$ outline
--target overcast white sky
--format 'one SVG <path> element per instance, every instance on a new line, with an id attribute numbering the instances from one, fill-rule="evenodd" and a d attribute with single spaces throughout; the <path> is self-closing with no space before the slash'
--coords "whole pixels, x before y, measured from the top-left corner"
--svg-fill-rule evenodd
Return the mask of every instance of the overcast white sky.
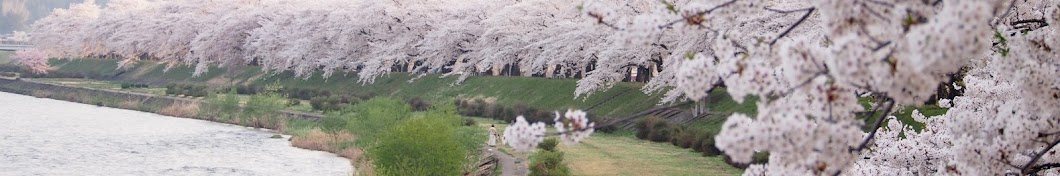
<path id="1" fill-rule="evenodd" d="M 28 30 L 28 26 L 36 20 L 45 16 L 56 8 L 68 8 L 70 4 L 82 2 L 85 0 L 0 0 L 0 34 L 8 34 L 16 30 L 24 31 Z M 105 4 L 108 0 L 94 0 L 101 5 Z"/>

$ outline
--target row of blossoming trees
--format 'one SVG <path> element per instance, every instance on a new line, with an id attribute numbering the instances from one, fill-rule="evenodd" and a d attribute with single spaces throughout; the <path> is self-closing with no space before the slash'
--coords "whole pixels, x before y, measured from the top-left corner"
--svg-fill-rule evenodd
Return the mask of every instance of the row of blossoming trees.
<path id="1" fill-rule="evenodd" d="M 35 24 L 31 35 L 36 46 L 50 57 L 118 57 L 126 64 L 142 59 L 197 66 L 199 75 L 210 65 L 228 66 L 255 63 L 270 71 L 291 71 L 303 77 L 321 69 L 325 76 L 338 72 L 357 73 L 362 82 L 371 83 L 375 77 L 389 73 L 397 64 L 418 63 L 410 71 L 462 76 L 490 70 L 499 65 L 517 65 L 522 75 L 550 72 L 571 76 L 594 66 L 579 82 L 575 94 L 584 95 L 606 88 L 621 80 L 629 67 L 662 63 L 662 72 L 650 81 L 643 91 L 665 93 L 665 102 L 701 101 L 713 88 L 723 85 L 738 102 L 749 96 L 759 97 L 757 115 L 733 114 L 717 138 L 717 146 L 736 161 L 749 161 L 754 152 L 770 151 L 770 163 L 750 167 L 746 173 L 780 175 L 837 175 L 841 174 L 902 175 L 946 174 L 951 175 L 1059 174 L 1060 107 L 1060 0 L 692 0 L 564 1 L 538 0 L 321 0 L 317 1 L 283 0 L 113 0 L 104 8 L 90 2 L 60 9 Z M 560 135 L 565 141 L 576 142 L 588 136 L 593 127 L 579 110 L 556 117 L 560 133 L 546 133 L 544 125 L 519 121 L 504 133 L 517 148 L 532 148 L 547 135 Z M 927 127 L 917 131 L 889 116 L 899 106 L 920 105 L 935 93 L 938 83 L 960 81 L 965 95 L 940 102 L 951 109 L 945 114 L 933 117 L 913 116 Z M 872 97 L 871 108 L 864 108 L 858 101 L 861 95 Z M 947 75 L 963 70 L 968 72 L 956 81 Z M 865 115 L 882 114 L 877 120 L 865 122 Z"/>

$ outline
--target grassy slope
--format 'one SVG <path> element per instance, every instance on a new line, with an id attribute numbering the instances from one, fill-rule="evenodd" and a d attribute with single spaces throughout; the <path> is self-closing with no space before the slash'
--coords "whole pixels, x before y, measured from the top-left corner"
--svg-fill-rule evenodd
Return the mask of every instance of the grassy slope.
<path id="1" fill-rule="evenodd" d="M 420 97 L 434 101 L 451 101 L 453 97 L 491 97 L 503 104 L 511 104 L 515 102 L 523 102 L 533 107 L 555 110 L 563 110 L 569 108 L 587 108 L 619 92 L 627 91 L 618 97 L 594 109 L 592 113 L 607 116 L 623 116 L 647 109 L 658 103 L 659 95 L 647 95 L 640 91 L 643 83 L 621 83 L 609 90 L 576 99 L 573 93 L 577 82 L 570 79 L 546 79 L 542 78 L 477 76 L 469 78 L 457 85 L 454 77 L 441 78 L 437 75 L 430 75 L 408 82 L 415 76 L 404 73 L 393 73 L 376 79 L 373 84 L 357 83 L 357 76 L 336 74 L 325 80 L 319 73 L 303 79 L 288 73 L 269 74 L 261 72 L 259 67 L 248 67 L 231 71 L 214 67 L 201 76 L 192 76 L 193 68 L 185 66 L 175 66 L 166 71 L 166 65 L 147 61 L 141 62 L 129 67 L 125 71 L 118 69 L 114 60 L 80 59 L 82 60 L 53 60 L 51 64 L 57 66 L 59 72 L 90 72 L 105 75 L 119 75 L 114 78 L 121 80 L 159 84 L 174 82 L 197 83 L 207 82 L 216 87 L 244 84 L 266 85 L 277 84 L 290 88 L 308 88 L 386 95 L 405 98 Z"/>

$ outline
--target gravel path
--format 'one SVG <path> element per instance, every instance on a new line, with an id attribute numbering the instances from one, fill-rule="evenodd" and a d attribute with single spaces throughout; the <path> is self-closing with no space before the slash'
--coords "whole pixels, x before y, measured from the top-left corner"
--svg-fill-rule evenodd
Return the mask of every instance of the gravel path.
<path id="1" fill-rule="evenodd" d="M 299 149 L 290 146 L 286 136 L 273 140 L 274 133 L 237 126 L 190 119 L 168 117 L 150 113 L 94 106 L 6 93 L 0 93 L 0 164 L 0 175 L 348 175 L 352 171 L 350 161 L 328 153 Z"/>
<path id="2" fill-rule="evenodd" d="M 528 171 L 526 167 L 527 163 L 517 162 L 517 161 L 521 160 L 514 157 L 505 153 L 501 152 L 495 148 L 490 148 L 490 153 L 496 156 L 499 160 L 502 171 L 502 175 L 509 176 L 524 176 L 528 175 Z"/>

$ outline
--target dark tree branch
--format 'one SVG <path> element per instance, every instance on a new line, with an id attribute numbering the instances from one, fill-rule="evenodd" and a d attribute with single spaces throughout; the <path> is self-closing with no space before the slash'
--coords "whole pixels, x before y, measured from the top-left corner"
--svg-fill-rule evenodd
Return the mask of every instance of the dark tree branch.
<path id="1" fill-rule="evenodd" d="M 791 26 L 790 26 L 783 32 L 770 42 L 769 45 L 772 45 L 776 43 L 779 39 L 784 37 L 789 34 L 792 30 L 799 26 L 809 18 L 811 14 L 812 14 L 816 11 L 815 7 L 810 7 L 810 8 L 788 11 L 784 11 L 770 10 L 780 13 L 788 13 L 793 12 L 806 11 L 806 13 L 795 23 Z"/>
<path id="2" fill-rule="evenodd" d="M 873 140 L 876 134 L 881 126 L 887 115 L 888 115 L 895 105 L 894 99 L 886 98 L 887 104 L 888 104 L 882 112 L 881 114 L 876 120 L 873 126 L 872 130 L 866 138 L 859 144 L 857 148 L 852 148 L 848 151 L 853 152 L 860 152 L 868 147 L 868 143 Z M 832 174 L 833 176 L 837 176 L 841 174 L 843 170 L 839 170 Z M 877 101 L 884 101 L 884 99 L 880 99 Z"/>
<path id="3" fill-rule="evenodd" d="M 1060 163 L 1046 163 L 1048 164 L 1044 164 L 1036 166 L 1030 169 L 1034 171 L 1034 172 L 1027 175 L 1035 176 L 1039 175 L 1036 173 L 1039 171 L 1046 170 L 1054 168 L 1060 168 Z"/>
<path id="4" fill-rule="evenodd" d="M 873 125 L 872 130 L 864 140 L 855 148 L 851 148 L 849 152 L 859 152 L 867 148 L 869 143 L 875 136 L 882 124 L 885 120 L 887 116 L 893 108 L 895 104 L 894 100 L 887 98 L 887 104 L 881 114 L 876 120 Z"/>
<path id="5" fill-rule="evenodd" d="M 735 3 L 738 0 L 731 0 L 726 2 L 707 10 L 695 13 L 685 16 L 681 19 L 675 20 L 663 25 L 661 25 L 657 28 L 668 28 L 680 22 L 685 21 L 689 19 L 705 15 L 706 14 L 710 13 L 723 7 L 725 7 Z"/>
<path id="6" fill-rule="evenodd" d="M 874 53 L 876 51 L 878 51 L 888 46 L 893 43 L 891 41 L 887 41 L 882 43 L 881 44 L 874 48 L 873 49 Z"/>
<path id="7" fill-rule="evenodd" d="M 1056 139 L 1056 140 L 1046 147 L 1039 152 L 1037 152 L 1033 158 L 1026 164 L 1021 169 L 1022 174 L 1036 175 L 1037 172 L 1041 171 L 1043 167 L 1034 166 L 1041 158 L 1053 148 L 1060 144 L 1060 139 Z M 1054 166 L 1050 167 L 1047 168 L 1049 168 L 1056 167 Z M 1050 163 L 1053 164 L 1057 164 L 1055 163 Z M 1044 166 L 1046 165 L 1041 165 Z"/>
<path id="8" fill-rule="evenodd" d="M 1027 19 L 1025 20 L 1021 20 L 1010 22 L 1010 25 L 1014 25 L 1012 26 L 1018 25 L 1030 23 L 1036 23 L 1041 24 L 1044 26 L 1048 26 L 1047 20 L 1046 22 L 1045 19 Z"/>

